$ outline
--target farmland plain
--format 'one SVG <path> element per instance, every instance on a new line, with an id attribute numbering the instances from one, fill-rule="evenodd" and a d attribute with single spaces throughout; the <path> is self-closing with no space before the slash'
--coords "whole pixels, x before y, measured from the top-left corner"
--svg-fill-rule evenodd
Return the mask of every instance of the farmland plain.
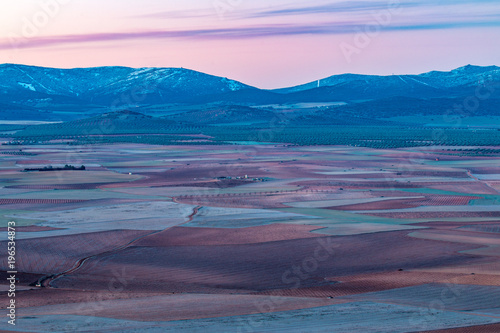
<path id="1" fill-rule="evenodd" d="M 0 247 L 7 247 L 7 221 L 17 222 L 18 324 L 12 331 L 41 332 L 41 322 L 55 332 L 98 330 L 104 332 L 133 332 L 198 331 L 211 332 L 312 331 L 418 332 L 440 330 L 459 333 L 462 329 L 494 331 L 500 321 L 500 238 L 499 147 L 488 147 L 493 153 L 477 156 L 458 153 L 454 147 L 438 146 L 377 149 L 366 147 L 330 146 L 295 146 L 279 144 L 153 145 L 130 143 L 71 145 L 51 144 L 1 147 L 0 182 Z M 26 168 L 67 165 L 86 166 L 85 170 L 63 170 L 47 172 L 21 172 Z M 3 253 L 0 261 L 1 281 L 6 281 L 7 259 Z M 7 304 L 7 293 L 0 290 L 0 303 Z M 485 147 L 467 147 L 471 152 Z"/>

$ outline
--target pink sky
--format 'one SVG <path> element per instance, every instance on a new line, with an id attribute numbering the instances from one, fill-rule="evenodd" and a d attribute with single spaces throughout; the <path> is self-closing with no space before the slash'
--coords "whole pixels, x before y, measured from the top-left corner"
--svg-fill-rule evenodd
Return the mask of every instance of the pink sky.
<path id="1" fill-rule="evenodd" d="M 349 72 L 370 74 L 419 73 L 434 70 L 448 70 L 468 64 L 483 65 L 499 65 L 500 55 L 500 4 L 494 0 L 447 1 L 445 5 L 428 0 L 406 1 L 343 1 L 185 0 L 100 1 L 94 0 L 5 0 L 0 5 L 0 63 L 14 63 L 65 68 L 116 65 L 135 67 L 183 67 L 230 78 L 263 88 L 275 88 L 299 84 L 336 74 Z"/>

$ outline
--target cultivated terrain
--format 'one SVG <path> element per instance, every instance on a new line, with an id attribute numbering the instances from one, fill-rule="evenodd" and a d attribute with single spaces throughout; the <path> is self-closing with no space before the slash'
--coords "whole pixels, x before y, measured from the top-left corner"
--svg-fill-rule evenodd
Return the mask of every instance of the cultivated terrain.
<path id="1" fill-rule="evenodd" d="M 7 329 L 20 332 L 488 332 L 500 331 L 500 152 L 498 67 L 467 66 L 448 73 L 434 72 L 420 75 L 380 77 L 353 75 L 337 76 L 296 87 L 266 92 L 232 80 L 181 69 L 148 69 L 110 68 L 62 70 L 3 64 L 0 68 L 0 233 L 0 304 L 7 304 L 7 222 L 16 221 L 18 325 Z"/>

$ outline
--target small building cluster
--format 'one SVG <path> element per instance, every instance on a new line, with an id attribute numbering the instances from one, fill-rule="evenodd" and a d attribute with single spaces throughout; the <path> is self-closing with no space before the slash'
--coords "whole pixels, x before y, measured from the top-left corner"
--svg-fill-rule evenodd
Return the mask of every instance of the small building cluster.
<path id="1" fill-rule="evenodd" d="M 234 177 L 228 176 L 215 177 L 214 179 L 219 180 L 250 180 L 256 182 L 263 182 L 268 180 L 264 178 L 251 178 L 247 175 L 243 175 L 245 176 L 238 176 Z"/>

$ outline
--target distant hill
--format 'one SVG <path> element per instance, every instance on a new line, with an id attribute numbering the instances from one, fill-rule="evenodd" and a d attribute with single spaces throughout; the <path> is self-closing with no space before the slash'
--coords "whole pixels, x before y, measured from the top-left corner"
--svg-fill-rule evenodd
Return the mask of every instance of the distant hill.
<path id="1" fill-rule="evenodd" d="M 454 116 L 465 117 L 500 116 L 500 99 L 496 98 L 490 98 L 483 100 L 478 100 L 477 107 L 464 107 L 464 98 L 438 98 L 420 99 L 408 97 L 391 97 L 357 103 L 353 103 L 335 108 L 335 112 L 361 117 L 375 117 L 379 119 L 384 118 L 411 116 L 437 116 L 450 118 Z M 322 113 L 328 114 L 334 109 L 328 109 Z"/>
<path id="2" fill-rule="evenodd" d="M 126 110 L 99 115 L 94 117 L 61 123 L 30 126 L 24 130 L 16 133 L 16 137 L 32 137 L 49 135 L 54 136 L 91 136 L 114 135 L 141 134 L 147 134 L 162 133 L 167 129 L 175 126 L 174 121 L 159 118 L 155 118 L 136 112 Z"/>
<path id="3" fill-rule="evenodd" d="M 110 67 L 62 69 L 6 64 L 0 66 L 0 120 L 23 120 L 70 121 L 122 110 L 132 110 L 161 117 L 176 113 L 175 108 L 188 111 L 185 121 L 196 123 L 206 123 L 216 118 L 221 122 L 266 121 L 271 115 L 268 111 L 290 107 L 293 112 L 309 114 L 314 106 L 299 106 L 303 104 L 316 104 L 324 112 L 336 112 L 340 109 L 321 106 L 330 103 L 347 103 L 354 118 L 376 119 L 402 110 L 406 115 L 421 114 L 421 106 L 435 110 L 440 109 L 439 100 L 462 103 L 466 98 L 475 96 L 478 87 L 490 89 L 491 93 L 482 105 L 480 112 L 487 115 L 499 115 L 495 106 L 500 97 L 500 68 L 495 66 L 483 67 L 469 65 L 449 72 L 431 72 L 419 75 L 400 75 L 380 76 L 349 74 L 338 75 L 294 87 L 275 90 L 262 90 L 231 79 L 214 76 L 182 68 L 146 68 Z M 213 105 L 222 106 L 216 114 Z M 182 121 L 180 115 L 174 121 Z M 356 109 L 363 113 L 355 115 Z M 433 105 L 427 106 L 429 99 Z M 316 118 L 321 120 L 321 112 Z"/>
<path id="4" fill-rule="evenodd" d="M 166 118 L 179 123 L 202 124 L 210 124 L 214 125 L 221 124 L 232 124 L 236 123 L 241 124 L 248 124 L 269 123 L 276 117 L 275 113 L 265 110 L 243 106 L 227 105 L 228 106 L 223 105 L 219 106 L 212 106 L 205 109 L 201 109 L 172 116 Z"/>
<path id="5" fill-rule="evenodd" d="M 48 68 L 8 64 L 0 65 L 0 102 L 16 103 L 36 107 L 44 107 L 47 103 L 54 104 L 81 104 L 106 106 L 110 108 L 144 104 L 159 104 L 185 102 L 204 96 L 214 95 L 247 89 L 252 91 L 257 89 L 236 81 L 181 68 L 144 68 L 136 69 L 124 67 L 110 67 L 63 69 Z"/>
<path id="6" fill-rule="evenodd" d="M 332 76 L 305 84 L 293 87 L 273 90 L 275 92 L 283 94 L 302 92 L 310 90 L 321 89 L 336 87 L 339 91 L 350 92 L 356 96 L 355 91 L 361 89 L 360 93 L 377 93 L 383 95 L 376 95 L 376 98 L 394 96 L 429 97 L 429 95 L 451 97 L 454 93 L 459 94 L 463 93 L 464 89 L 470 92 L 470 88 L 474 88 L 486 81 L 500 81 L 500 67 L 494 66 L 485 67 L 468 65 L 448 72 L 444 72 L 434 71 L 418 75 L 394 75 L 386 76 L 346 74 Z"/>
<path id="7" fill-rule="evenodd" d="M 432 146 L 498 146 L 500 141 L 500 129 L 489 125 L 497 123 L 492 119 L 484 119 L 485 125 L 480 129 L 452 124 L 436 132 L 436 128 L 423 123 L 419 124 L 391 119 L 359 116 L 346 106 L 301 115 L 291 118 L 286 118 L 287 112 L 269 121 L 271 115 L 268 111 L 250 108 L 224 107 L 188 112 L 181 122 L 177 122 L 174 115 L 170 119 L 156 118 L 131 111 L 119 111 L 85 119 L 56 124 L 34 125 L 9 135 L 10 140 L 4 145 L 29 145 L 60 144 L 75 145 L 127 143 L 162 145 L 226 145 L 238 142 L 263 142 L 288 145 L 351 145 L 378 148 Z M 367 112 L 376 105 L 363 104 Z M 269 119 L 259 123 L 256 119 Z M 238 118 L 239 113 L 244 118 Z"/>

